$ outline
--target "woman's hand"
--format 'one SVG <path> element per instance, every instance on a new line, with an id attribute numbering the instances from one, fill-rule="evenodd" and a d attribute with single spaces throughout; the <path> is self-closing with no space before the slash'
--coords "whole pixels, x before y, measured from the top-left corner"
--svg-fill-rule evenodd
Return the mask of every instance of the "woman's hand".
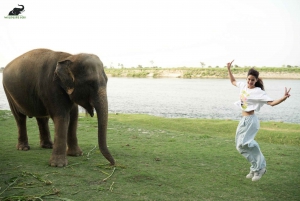
<path id="1" fill-rule="evenodd" d="M 285 99 L 289 98 L 290 96 L 289 91 L 290 93 L 291 88 L 290 87 L 288 91 L 286 87 L 285 86 L 285 91 L 284 95 Z"/>
<path id="2" fill-rule="evenodd" d="M 227 67 L 229 71 L 234 60 L 231 61 L 233 62 L 227 63 Z"/>
<path id="3" fill-rule="evenodd" d="M 229 76 L 230 81 L 235 87 L 236 85 L 236 81 L 233 75 L 232 74 L 231 70 L 230 69 L 231 65 L 233 62 L 235 60 L 231 60 L 233 61 L 229 63 L 227 63 L 227 65 Z"/>
<path id="4" fill-rule="evenodd" d="M 285 92 L 283 98 L 277 99 L 279 100 L 269 101 L 266 103 L 269 105 L 274 106 L 279 104 L 286 100 L 286 99 L 290 97 L 289 91 L 290 93 L 291 87 L 288 91 L 286 87 L 285 88 Z"/>

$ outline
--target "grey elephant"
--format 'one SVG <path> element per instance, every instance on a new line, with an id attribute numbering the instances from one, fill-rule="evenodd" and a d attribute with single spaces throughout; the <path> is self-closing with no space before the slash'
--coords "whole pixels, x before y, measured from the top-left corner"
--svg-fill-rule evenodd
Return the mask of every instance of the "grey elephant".
<path id="1" fill-rule="evenodd" d="M 19 15 L 20 13 L 25 11 L 24 8 L 24 6 L 22 5 L 17 4 L 19 5 L 17 6 L 22 6 L 22 8 L 14 8 L 14 9 L 10 11 L 8 15 Z"/>
<path id="2" fill-rule="evenodd" d="M 114 166 L 115 161 L 108 149 L 106 141 L 108 114 L 108 107 L 106 87 L 107 85 L 107 77 L 104 71 L 102 62 L 96 55 L 90 54 L 81 54 L 73 55 L 63 52 L 57 52 L 47 49 L 34 49 L 18 57 L 9 63 L 5 68 L 3 72 L 3 86 L 12 112 L 15 118 L 18 128 L 18 139 L 17 150 L 30 150 L 27 134 L 26 123 L 26 117 L 36 117 L 40 134 L 40 146 L 44 148 L 53 148 L 52 154 L 49 161 L 49 165 L 59 167 L 66 166 L 68 163 L 66 155 L 75 156 L 82 155 L 82 151 L 78 145 L 77 138 L 78 105 L 82 106 L 93 117 L 95 108 L 98 120 L 98 140 L 99 148 L 104 157 Z M 51 140 L 48 123 L 49 117 L 53 120 L 55 132 L 53 144 Z"/>

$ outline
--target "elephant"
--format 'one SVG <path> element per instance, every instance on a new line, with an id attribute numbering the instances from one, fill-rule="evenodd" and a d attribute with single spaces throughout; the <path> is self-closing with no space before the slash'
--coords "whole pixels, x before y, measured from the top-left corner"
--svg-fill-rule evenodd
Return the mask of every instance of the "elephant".
<path id="1" fill-rule="evenodd" d="M 24 8 L 24 6 L 22 5 L 17 4 L 19 5 L 17 6 L 22 6 L 22 8 L 15 8 L 11 11 L 10 11 L 8 15 L 19 15 L 20 13 L 25 11 Z"/>
<path id="2" fill-rule="evenodd" d="M 36 118 L 39 129 L 40 141 L 41 148 L 53 148 L 51 158 L 50 156 L 49 165 L 55 167 L 62 167 L 67 165 L 68 161 L 66 155 L 75 156 L 79 156 L 83 154 L 78 144 L 76 133 L 77 132 L 78 112 L 78 105 L 82 106 L 92 117 L 96 110 L 98 125 L 98 142 L 99 148 L 103 156 L 114 166 L 115 161 L 108 149 L 106 140 L 108 117 L 108 105 L 106 88 L 108 79 L 104 71 L 103 64 L 97 55 L 81 53 L 73 55 L 65 52 L 59 52 L 46 49 L 34 49 L 12 60 L 3 70 L 3 85 L 8 102 L 18 127 L 18 140 L 17 149 L 26 151 L 30 149 L 27 136 L 26 121 L 27 116 Z M 54 125 L 54 144 L 51 139 L 48 122 L 50 117 L 53 121 Z"/>

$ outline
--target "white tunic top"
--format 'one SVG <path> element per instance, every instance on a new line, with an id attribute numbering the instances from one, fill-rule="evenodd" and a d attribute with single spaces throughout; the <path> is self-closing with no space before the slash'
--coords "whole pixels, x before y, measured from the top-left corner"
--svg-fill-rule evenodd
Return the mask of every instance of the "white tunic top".
<path id="1" fill-rule="evenodd" d="M 265 91 L 260 88 L 261 87 L 256 87 L 252 89 L 249 89 L 246 83 L 242 82 L 236 82 L 236 86 L 240 89 L 240 100 L 234 103 L 234 104 L 240 108 L 244 111 L 248 112 L 253 110 L 255 111 L 259 111 L 261 107 L 269 101 L 273 101 L 273 99 L 268 96 Z"/>

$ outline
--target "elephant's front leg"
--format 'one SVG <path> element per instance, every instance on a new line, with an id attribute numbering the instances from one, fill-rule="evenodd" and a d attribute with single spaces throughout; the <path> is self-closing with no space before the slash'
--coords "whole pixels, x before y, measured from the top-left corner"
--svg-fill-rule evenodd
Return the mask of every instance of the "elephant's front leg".
<path id="1" fill-rule="evenodd" d="M 67 155 L 72 156 L 80 156 L 83 154 L 82 151 L 78 145 L 77 134 L 78 115 L 78 106 L 76 105 L 74 105 L 71 110 L 70 115 L 70 120 L 68 132 L 67 141 L 68 148 L 67 151 Z"/>
<path id="2" fill-rule="evenodd" d="M 66 151 L 67 135 L 69 123 L 69 115 L 67 115 L 63 116 L 53 117 L 54 124 L 55 130 L 54 142 L 52 154 L 50 158 L 49 165 L 53 166 L 54 167 L 62 167 L 67 165 L 68 163 L 66 155 Z"/>

